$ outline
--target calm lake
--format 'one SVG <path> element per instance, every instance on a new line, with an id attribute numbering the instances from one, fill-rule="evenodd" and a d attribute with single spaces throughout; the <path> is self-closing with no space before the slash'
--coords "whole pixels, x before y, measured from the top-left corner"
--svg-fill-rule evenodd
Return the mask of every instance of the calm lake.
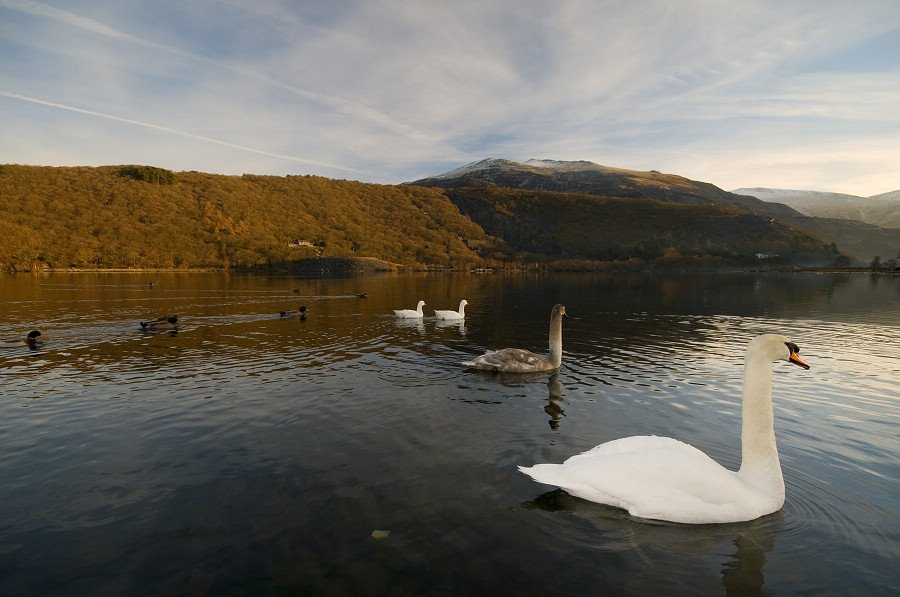
<path id="1" fill-rule="evenodd" d="M 34 351 L 25 346 L 0 348 L 0 595 L 248 594 L 375 595 L 898 595 L 900 589 L 900 278 L 863 275 L 767 274 L 506 275 L 389 274 L 334 280 L 218 274 L 61 274 L 0 277 L 0 319 L 5 340 L 40 329 L 49 341 Z M 748 523 L 696 526 L 640 522 L 622 511 L 577 499 L 518 473 L 516 466 L 559 461 L 616 437 L 651 434 L 677 437 L 701 449 L 730 469 L 739 466 L 742 366 L 746 342 L 762 332 L 784 333 L 799 345 L 810 369 L 774 364 L 775 426 L 788 497 L 782 511 Z M 459 363 L 488 350 L 510 346 L 546 353 L 550 308 L 559 301 L 567 306 L 560 374 L 510 378 L 468 371 Z M 138 321 L 173 314 L 182 317 L 178 333 L 142 331 Z M 431 317 L 433 309 L 456 309 L 461 298 L 469 300 L 464 323 L 441 324 Z M 391 310 L 414 307 L 419 298 L 427 301 L 425 321 L 397 322 Z M 304 304 L 311 310 L 308 320 L 281 319 L 277 312 Z"/>

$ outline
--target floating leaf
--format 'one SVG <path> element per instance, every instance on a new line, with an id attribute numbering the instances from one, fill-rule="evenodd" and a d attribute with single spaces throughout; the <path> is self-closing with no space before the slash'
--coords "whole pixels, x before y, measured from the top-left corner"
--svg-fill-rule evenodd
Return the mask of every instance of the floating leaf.
<path id="1" fill-rule="evenodd" d="M 390 534 L 390 531 L 386 530 L 374 530 L 371 535 L 374 539 L 378 540 L 387 538 Z"/>

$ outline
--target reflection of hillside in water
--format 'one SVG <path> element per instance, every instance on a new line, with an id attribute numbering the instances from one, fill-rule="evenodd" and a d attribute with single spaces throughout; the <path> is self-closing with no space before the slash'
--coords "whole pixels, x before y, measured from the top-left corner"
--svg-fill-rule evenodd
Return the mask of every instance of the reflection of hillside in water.
<path id="1" fill-rule="evenodd" d="M 567 305 L 569 319 L 564 322 L 563 341 L 564 353 L 588 356 L 608 350 L 634 349 L 637 353 L 649 346 L 663 347 L 674 344 L 694 344 L 706 342 L 716 329 L 715 318 L 763 317 L 767 319 L 845 321 L 874 314 L 892 326 L 896 320 L 899 285 L 896 279 L 884 278 L 873 280 L 867 275 L 763 274 L 738 273 L 698 274 L 644 274 L 613 275 L 500 276 L 481 305 L 470 299 L 473 310 L 480 307 L 486 316 L 478 320 L 477 335 L 473 324 L 470 337 L 488 347 L 517 346 L 537 351 L 545 350 L 547 320 L 551 304 L 562 302 Z"/>
<path id="2" fill-rule="evenodd" d="M 779 318 L 831 316 L 844 318 L 860 312 L 868 313 L 893 304 L 900 293 L 900 289 L 895 278 L 861 275 L 823 275 L 800 273 L 722 273 L 708 274 L 686 273 L 638 273 L 615 275 L 590 275 L 578 274 L 537 277 L 540 283 L 536 285 L 534 276 L 509 277 L 494 297 L 510 298 L 524 306 L 538 302 L 547 309 L 555 302 L 587 303 L 591 311 L 630 313 L 638 312 L 694 315 L 717 314 Z M 567 296 L 547 297 L 547 291 L 552 291 L 555 279 L 560 292 L 564 289 Z M 543 288 L 543 296 L 536 294 L 538 287 Z"/>
<path id="3" fill-rule="evenodd" d="M 897 319 L 898 279 L 863 275 L 767 274 L 496 274 L 381 274 L 341 280 L 321 280 L 221 274 L 154 274 L 155 285 L 145 285 L 143 274 L 64 274 L 42 277 L 14 277 L 0 287 L 0 299 L 6 308 L 0 322 L 12 334 L 40 328 L 49 338 L 41 360 L 83 368 L 125 361 L 141 371 L 176 363 L 204 368 L 220 360 L 258 363 L 261 368 L 289 361 L 298 368 L 315 367 L 351 360 L 399 344 L 426 355 L 456 350 L 468 354 L 511 346 L 546 353 L 550 306 L 558 302 L 566 303 L 570 314 L 563 331 L 564 368 L 604 358 L 614 351 L 630 351 L 636 360 L 661 359 L 663 368 L 668 346 L 707 343 L 717 330 L 715 317 L 844 320 L 875 313 L 890 325 Z M 140 334 L 137 321 L 165 314 L 179 314 L 183 323 L 176 336 Z M 426 299 L 426 318 L 408 328 L 394 321 L 391 310 L 420 298 Z M 464 297 L 469 303 L 466 320 L 450 324 L 434 321 L 431 309 L 456 304 Z M 279 310 L 294 309 L 302 303 L 310 309 L 309 321 L 278 320 Z"/>
<path id="4" fill-rule="evenodd" d="M 279 368 L 317 368 L 359 358 L 368 354 L 380 352 L 385 342 L 363 326 L 353 326 L 340 321 L 318 322 L 281 319 L 269 314 L 261 314 L 256 317 L 184 317 L 180 330 L 150 333 L 137 329 L 127 321 L 105 326 L 101 329 L 87 330 L 55 327 L 45 348 L 39 351 L 39 363 L 31 362 L 29 368 L 63 366 L 86 371 L 112 367 L 129 369 L 135 374 L 186 371 L 200 373 L 213 369 L 241 368 L 260 374 Z M 5 352 L 2 357 L 15 358 L 19 356 Z"/>

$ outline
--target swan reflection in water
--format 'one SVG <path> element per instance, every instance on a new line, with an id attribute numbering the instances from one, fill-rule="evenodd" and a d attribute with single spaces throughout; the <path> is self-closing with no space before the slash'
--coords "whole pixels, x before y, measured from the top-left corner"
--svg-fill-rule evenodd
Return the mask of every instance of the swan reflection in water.
<path id="1" fill-rule="evenodd" d="M 471 373 L 481 376 L 487 380 L 509 387 L 520 387 L 541 382 L 545 379 L 548 390 L 548 396 L 546 401 L 543 405 L 543 410 L 551 418 L 547 421 L 550 427 L 554 431 L 558 429 L 562 418 L 566 416 L 563 407 L 563 399 L 562 388 L 558 372 L 553 373 L 548 377 L 546 373 L 533 372 L 529 373 L 509 373 L 505 372 L 497 373 L 480 369 L 470 369 Z"/>
<path id="2" fill-rule="evenodd" d="M 400 317 L 394 319 L 394 323 L 397 328 L 410 328 L 418 330 L 420 333 L 424 333 L 424 321 L 420 318 L 398 318 Z"/>
<path id="3" fill-rule="evenodd" d="M 436 328 L 444 329 L 449 328 L 455 328 L 459 331 L 460 335 L 466 335 L 465 319 L 449 320 L 435 319 L 434 323 Z"/>
<path id="4" fill-rule="evenodd" d="M 563 490 L 557 489 L 540 495 L 533 500 L 522 504 L 525 509 L 553 512 L 563 511 L 572 513 L 596 527 L 597 546 L 598 550 L 620 552 L 635 551 L 644 562 L 652 563 L 645 551 L 657 549 L 673 554 L 691 556 L 695 576 L 702 577 L 704 562 L 700 557 L 708 553 L 708 573 L 720 573 L 726 595 L 760 595 L 764 593 L 765 576 L 764 571 L 768 555 L 774 548 L 776 539 L 784 530 L 784 512 L 780 510 L 751 521 L 723 524 L 691 525 L 639 519 L 631 516 L 625 510 L 573 497 Z M 660 563 L 655 557 L 652 562 L 655 566 Z M 655 570 L 660 574 L 666 574 L 666 570 Z"/>
<path id="5" fill-rule="evenodd" d="M 557 373 L 551 376 L 547 384 L 549 392 L 547 403 L 544 407 L 544 411 L 550 416 L 549 425 L 554 431 L 558 429 L 561 418 L 566 416 L 562 406 L 563 399 L 562 388 L 559 378 L 559 374 Z"/>

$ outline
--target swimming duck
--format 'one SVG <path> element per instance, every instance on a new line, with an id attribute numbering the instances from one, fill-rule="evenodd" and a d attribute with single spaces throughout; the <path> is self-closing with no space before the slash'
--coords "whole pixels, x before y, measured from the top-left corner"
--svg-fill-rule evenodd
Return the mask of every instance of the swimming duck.
<path id="1" fill-rule="evenodd" d="M 561 365 L 562 347 L 562 318 L 567 317 L 565 305 L 557 304 L 551 309 L 549 340 L 549 357 L 544 357 L 524 349 L 508 348 L 489 352 L 463 364 L 475 369 L 497 372 L 528 373 L 535 372 L 547 372 L 559 369 Z"/>
<path id="2" fill-rule="evenodd" d="M 395 317 L 408 319 L 411 318 L 422 318 L 424 315 L 422 308 L 426 304 L 424 300 L 420 300 L 417 304 L 416 310 L 410 309 L 394 310 Z"/>
<path id="3" fill-rule="evenodd" d="M 160 317 L 153 320 L 139 322 L 141 327 L 146 330 L 171 330 L 177 328 L 179 320 L 177 314 L 165 317 Z"/>
<path id="4" fill-rule="evenodd" d="M 464 299 L 460 302 L 458 311 L 446 310 L 435 310 L 434 312 L 437 319 L 444 320 L 451 320 L 464 319 L 465 315 L 464 308 L 469 303 Z"/>
<path id="5" fill-rule="evenodd" d="M 772 385 L 772 363 L 781 359 L 809 370 L 808 366 L 799 356 L 799 348 L 787 337 L 775 334 L 757 336 L 748 344 L 744 369 L 741 445 L 741 465 L 737 472 L 727 470 L 698 449 L 674 439 L 654 436 L 637 436 L 624 438 L 601 444 L 560 464 L 539 464 L 518 469 L 538 482 L 559 487 L 580 498 L 625 509 L 635 517 L 691 524 L 724 523 L 747 521 L 778 511 L 785 501 L 785 490 L 773 426 Z"/>
<path id="6" fill-rule="evenodd" d="M 3 341 L 0 345 L 12 348 L 18 346 L 27 346 L 30 348 L 37 348 L 43 345 L 45 342 L 40 331 L 34 330 L 29 332 L 25 338 Z"/>
<path id="7" fill-rule="evenodd" d="M 306 320 L 309 312 L 306 306 L 300 306 L 298 310 L 280 311 L 280 317 L 285 318 L 298 318 L 304 320 Z"/>

